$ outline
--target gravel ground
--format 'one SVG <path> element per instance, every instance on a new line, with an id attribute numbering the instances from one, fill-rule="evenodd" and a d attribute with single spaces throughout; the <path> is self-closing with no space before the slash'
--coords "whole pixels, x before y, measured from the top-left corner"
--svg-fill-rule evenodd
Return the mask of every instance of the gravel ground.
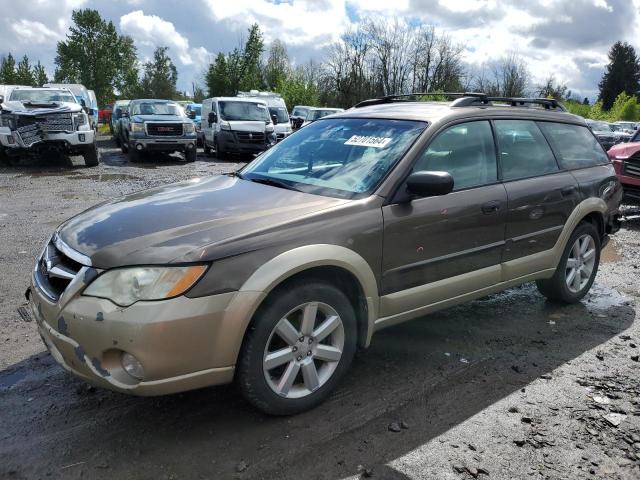
<path id="1" fill-rule="evenodd" d="M 131 166 L 106 137 L 100 143 L 104 162 L 97 168 L 67 167 L 63 159 L 54 164 L 43 160 L 0 169 L 0 478 L 263 479 L 343 479 L 348 478 L 415 479 L 528 478 L 573 479 L 593 478 L 640 479 L 640 328 L 637 319 L 640 305 L 640 220 L 629 221 L 605 250 L 595 286 L 587 298 L 578 305 L 560 306 L 547 303 L 530 284 L 376 333 L 371 349 L 359 354 L 341 387 L 318 409 L 290 418 L 267 418 L 244 403 L 232 385 L 158 398 L 137 398 L 92 388 L 65 373 L 45 352 L 33 323 L 24 322 L 16 310 L 22 304 L 34 258 L 46 236 L 64 219 L 96 203 L 129 192 L 187 178 L 235 170 L 241 163 L 216 162 L 200 154 L 195 164 L 183 164 L 173 157 L 153 159 Z"/>

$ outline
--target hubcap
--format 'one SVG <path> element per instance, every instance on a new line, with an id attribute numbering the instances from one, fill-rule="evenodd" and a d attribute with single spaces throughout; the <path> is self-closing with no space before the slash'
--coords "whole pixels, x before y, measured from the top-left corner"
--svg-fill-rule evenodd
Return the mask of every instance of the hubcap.
<path id="1" fill-rule="evenodd" d="M 344 326 L 338 313 L 329 305 L 319 302 L 308 302 L 291 310 L 278 322 L 271 333 L 264 352 L 263 369 L 267 383 L 274 392 L 285 398 L 300 398 L 310 394 L 326 383 L 336 370 L 344 347 Z"/>
<path id="2" fill-rule="evenodd" d="M 579 237 L 575 242 L 571 249 L 566 265 L 566 269 L 565 278 L 568 289 L 574 293 L 580 292 L 590 280 L 595 265 L 596 253 L 596 247 L 595 242 L 591 235 L 586 234 Z"/>

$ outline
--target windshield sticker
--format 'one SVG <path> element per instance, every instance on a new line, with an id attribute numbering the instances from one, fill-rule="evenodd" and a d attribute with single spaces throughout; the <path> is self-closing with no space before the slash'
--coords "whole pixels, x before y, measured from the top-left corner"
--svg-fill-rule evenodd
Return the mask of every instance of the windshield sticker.
<path id="1" fill-rule="evenodd" d="M 392 138 L 384 137 L 366 136 L 354 135 L 343 144 L 347 145 L 358 146 L 379 148 L 383 148 L 391 142 Z"/>

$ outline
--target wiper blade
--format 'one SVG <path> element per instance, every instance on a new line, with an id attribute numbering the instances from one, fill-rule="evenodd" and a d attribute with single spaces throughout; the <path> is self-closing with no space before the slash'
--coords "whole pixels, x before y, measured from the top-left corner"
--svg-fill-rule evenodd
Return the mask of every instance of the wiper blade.
<path id="1" fill-rule="evenodd" d="M 300 192 L 300 190 L 284 182 L 269 178 L 253 178 L 251 179 L 247 179 L 253 182 L 276 187 L 290 190 Z"/>

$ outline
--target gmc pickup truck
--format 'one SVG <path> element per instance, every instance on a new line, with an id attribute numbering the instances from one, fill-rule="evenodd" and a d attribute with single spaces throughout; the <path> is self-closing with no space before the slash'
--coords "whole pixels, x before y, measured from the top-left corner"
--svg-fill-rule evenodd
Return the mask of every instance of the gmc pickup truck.
<path id="1" fill-rule="evenodd" d="M 156 99 L 137 99 L 131 101 L 127 111 L 122 114 L 120 129 L 120 142 L 123 153 L 128 153 L 130 161 L 135 162 L 139 161 L 142 154 L 146 152 L 156 152 L 161 151 L 167 153 L 180 152 L 184 154 L 186 162 L 194 162 L 197 154 L 196 144 L 197 140 L 195 128 L 192 120 L 188 118 L 181 107 L 173 101 Z"/>

